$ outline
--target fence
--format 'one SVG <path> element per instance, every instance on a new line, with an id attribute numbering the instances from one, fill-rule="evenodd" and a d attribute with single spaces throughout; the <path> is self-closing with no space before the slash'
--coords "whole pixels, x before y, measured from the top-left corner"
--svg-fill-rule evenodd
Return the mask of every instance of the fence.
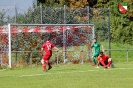
<path id="1" fill-rule="evenodd" d="M 133 54 L 133 49 L 110 49 L 111 53 L 111 57 L 114 62 L 114 63 L 121 62 L 129 62 L 133 61 L 133 56 L 132 52 Z M 90 58 L 89 57 L 87 61 L 87 59 L 83 59 L 85 58 L 83 53 L 82 55 L 78 57 L 78 61 L 79 59 L 81 64 L 82 62 L 82 64 L 87 62 L 89 59 L 92 59 Z M 51 60 L 55 62 L 53 63 L 59 64 L 60 61 L 58 56 L 58 52 L 56 51 L 54 51 L 55 56 L 56 57 Z M 30 52 L 31 53 L 30 56 L 31 54 L 30 59 L 30 65 L 32 65 L 33 57 L 32 59 L 33 52 L 42 52 L 40 51 L 24 51 L 26 52 Z M 84 51 L 78 51 L 77 52 L 81 53 Z M 69 58 L 68 62 L 72 61 L 70 59 Z M 69 52 L 74 52 L 72 51 L 66 51 Z M 38 58 L 39 61 L 41 58 Z M 105 53 L 109 54 L 106 52 L 105 52 Z M 108 51 L 110 50 L 105 50 Z M 90 53 L 92 53 L 91 51 Z M 39 63 L 38 61 L 37 63 Z"/>
<path id="2" fill-rule="evenodd" d="M 110 49 L 111 53 L 111 57 L 114 63 L 123 62 L 129 62 L 133 61 L 133 50 L 131 49 Z M 42 51 L 14 51 L 16 52 L 11 52 L 14 53 L 18 52 L 18 56 L 17 56 L 18 58 L 11 59 L 13 60 L 13 64 L 15 62 L 16 67 L 24 66 L 24 64 L 22 63 L 18 63 L 21 62 L 20 58 L 18 57 L 22 57 L 24 59 L 25 56 L 23 56 L 23 53 L 30 53 L 30 56 L 24 60 L 26 61 L 25 65 L 28 65 L 26 64 L 30 65 L 37 64 L 35 65 L 40 64 L 40 61 L 42 57 L 42 55 L 39 56 L 41 57 L 34 58 L 34 55 L 32 54 L 37 53 Z M 61 52 L 59 55 L 57 51 L 52 51 L 54 52 L 52 57 L 50 61 L 52 62 L 50 63 L 58 64 L 63 62 L 60 58 L 62 54 Z M 79 63 L 83 64 L 87 63 L 89 59 L 85 59 L 84 54 L 81 55 L 80 53 L 80 56 L 77 58 L 76 59 L 81 61 Z M 0 65 L 5 65 L 5 63 L 6 65 L 5 60 L 2 59 L 2 55 L 0 55 Z M 74 56 L 70 58 L 72 59 L 71 60 L 69 59 L 68 58 L 68 62 L 72 62 L 70 61 L 73 60 Z M 82 51 L 78 51 L 76 52 L 82 53 Z M 109 52 L 106 52 L 110 50 L 107 50 L 106 51 L 105 53 L 109 54 L 107 53 Z M 72 51 L 66 51 L 70 53 L 70 52 L 74 52 Z M 92 53 L 91 51 L 90 53 Z"/>
<path id="3" fill-rule="evenodd" d="M 129 62 L 133 61 L 133 56 L 132 52 L 133 54 L 133 49 L 111 49 L 106 51 L 111 51 L 111 57 L 114 61 L 115 62 Z"/>
<path id="4" fill-rule="evenodd" d="M 133 51 L 132 49 L 110 49 L 111 53 L 111 56 L 113 57 L 111 57 L 114 63 L 121 62 L 129 62 L 133 61 L 133 53 L 132 55 Z M 17 53 L 15 52 L 19 53 L 18 56 L 19 58 L 19 54 L 21 54 L 20 56 L 22 57 L 22 53 L 30 53 L 30 55 L 27 59 L 26 57 L 26 62 L 30 65 L 36 64 L 40 64 L 40 61 L 42 57 L 42 55 L 39 56 L 41 57 L 34 58 L 34 55 L 32 54 L 36 53 L 40 53 L 42 51 L 15 51 L 11 53 Z M 62 62 L 63 62 L 60 58 L 62 54 L 63 53 L 59 54 L 58 53 L 57 51 L 53 51 L 54 53 L 52 57 L 51 62 L 55 64 L 55 63 L 58 64 Z M 81 61 L 77 63 L 83 63 L 81 64 L 87 63 L 88 60 L 92 58 L 85 59 L 85 57 L 83 53 L 83 51 L 77 51 L 75 52 L 81 53 L 83 54 L 79 54 L 79 57 L 78 55 L 77 60 L 79 60 Z M 70 60 L 69 58 L 67 62 L 72 62 L 72 60 L 76 57 L 72 56 Z M 17 58 L 15 58 L 13 62 L 17 62 L 16 63 L 18 62 L 20 58 L 15 59 Z M 2 60 L 2 58 L 0 58 L 0 62 L 3 63 Z M 74 52 L 72 51 L 66 51 L 69 53 Z M 108 51 L 107 49 L 105 53 L 109 54 L 108 53 L 107 51 Z M 21 65 L 20 62 L 19 64 Z M 84 52 L 86 52 L 85 50 Z M 91 51 L 90 53 L 92 53 Z"/>

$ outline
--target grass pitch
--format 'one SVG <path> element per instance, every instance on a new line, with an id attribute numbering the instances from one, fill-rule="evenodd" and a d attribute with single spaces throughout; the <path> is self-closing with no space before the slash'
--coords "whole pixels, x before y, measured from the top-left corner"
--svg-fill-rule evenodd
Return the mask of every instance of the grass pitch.
<path id="1" fill-rule="evenodd" d="M 0 72 L 0 87 L 3 88 L 132 88 L 133 86 L 133 75 L 133 62 L 124 63 L 115 63 L 115 68 L 107 69 L 102 68 L 104 67 L 97 68 L 93 67 L 90 63 L 78 64 L 72 64 L 70 63 L 57 65 L 53 65 L 53 68 L 47 72 L 43 72 L 43 70 L 41 66 L 35 66 L 24 68 L 6 69 L 1 69 Z"/>

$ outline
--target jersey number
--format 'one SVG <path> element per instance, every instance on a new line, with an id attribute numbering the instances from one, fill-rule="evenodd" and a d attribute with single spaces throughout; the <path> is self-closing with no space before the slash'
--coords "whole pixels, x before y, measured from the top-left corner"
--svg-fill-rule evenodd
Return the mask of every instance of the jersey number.
<path id="1" fill-rule="evenodd" d="M 51 44 L 46 44 L 48 50 L 51 50 Z"/>

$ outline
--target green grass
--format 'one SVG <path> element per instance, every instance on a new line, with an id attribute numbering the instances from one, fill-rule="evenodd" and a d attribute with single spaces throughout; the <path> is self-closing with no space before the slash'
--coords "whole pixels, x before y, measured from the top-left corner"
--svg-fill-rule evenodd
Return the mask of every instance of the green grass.
<path id="1" fill-rule="evenodd" d="M 111 49 L 133 49 L 133 46 L 128 44 L 118 43 L 111 42 Z M 108 42 L 99 42 L 106 48 L 104 49 L 108 49 Z"/>
<path id="2" fill-rule="evenodd" d="M 80 64 L 72 64 L 70 63 L 57 65 L 53 65 L 53 68 L 47 72 L 43 72 L 42 67 L 40 66 L 34 66 L 30 67 L 9 69 L 3 70 L 1 68 L 0 73 L 0 87 L 3 88 L 132 88 L 133 86 L 133 75 L 132 77 L 133 71 L 133 62 L 126 62 L 124 63 L 115 63 L 115 68 L 108 69 L 104 69 L 103 67 L 98 68 L 92 67 L 90 63 Z"/>

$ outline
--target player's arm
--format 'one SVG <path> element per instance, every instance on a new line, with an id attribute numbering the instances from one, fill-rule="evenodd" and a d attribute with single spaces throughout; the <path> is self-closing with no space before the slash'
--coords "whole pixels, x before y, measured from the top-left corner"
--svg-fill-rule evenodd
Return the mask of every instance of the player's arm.
<path id="1" fill-rule="evenodd" d="M 112 61 L 112 57 L 111 59 L 108 55 L 106 56 L 108 59 L 108 61 Z"/>
<path id="2" fill-rule="evenodd" d="M 94 42 L 91 46 L 92 52 L 93 54 L 94 50 L 93 48 L 94 46 Z M 93 59 L 93 56 L 92 57 Z"/>
<path id="3" fill-rule="evenodd" d="M 44 50 L 41 46 L 41 51 L 43 52 Z M 42 58 L 41 63 L 43 63 L 43 59 Z M 43 53 L 41 53 L 42 57 L 43 55 Z"/>
<path id="4" fill-rule="evenodd" d="M 94 46 L 94 44 L 92 44 L 91 47 L 92 49 Z"/>
<path id="5" fill-rule="evenodd" d="M 103 45 L 101 45 L 101 48 L 103 52 L 105 51 Z"/>
<path id="6" fill-rule="evenodd" d="M 41 51 L 43 51 L 43 48 L 41 48 Z"/>
<path id="7" fill-rule="evenodd" d="M 58 48 L 52 43 L 51 43 L 53 48 L 60 52 L 61 52 L 63 51 L 59 50 L 59 48 Z"/>
<path id="8" fill-rule="evenodd" d="M 56 49 L 58 51 L 62 52 L 62 51 L 58 49 L 60 48 L 57 48 L 56 46 L 52 48 Z"/>

